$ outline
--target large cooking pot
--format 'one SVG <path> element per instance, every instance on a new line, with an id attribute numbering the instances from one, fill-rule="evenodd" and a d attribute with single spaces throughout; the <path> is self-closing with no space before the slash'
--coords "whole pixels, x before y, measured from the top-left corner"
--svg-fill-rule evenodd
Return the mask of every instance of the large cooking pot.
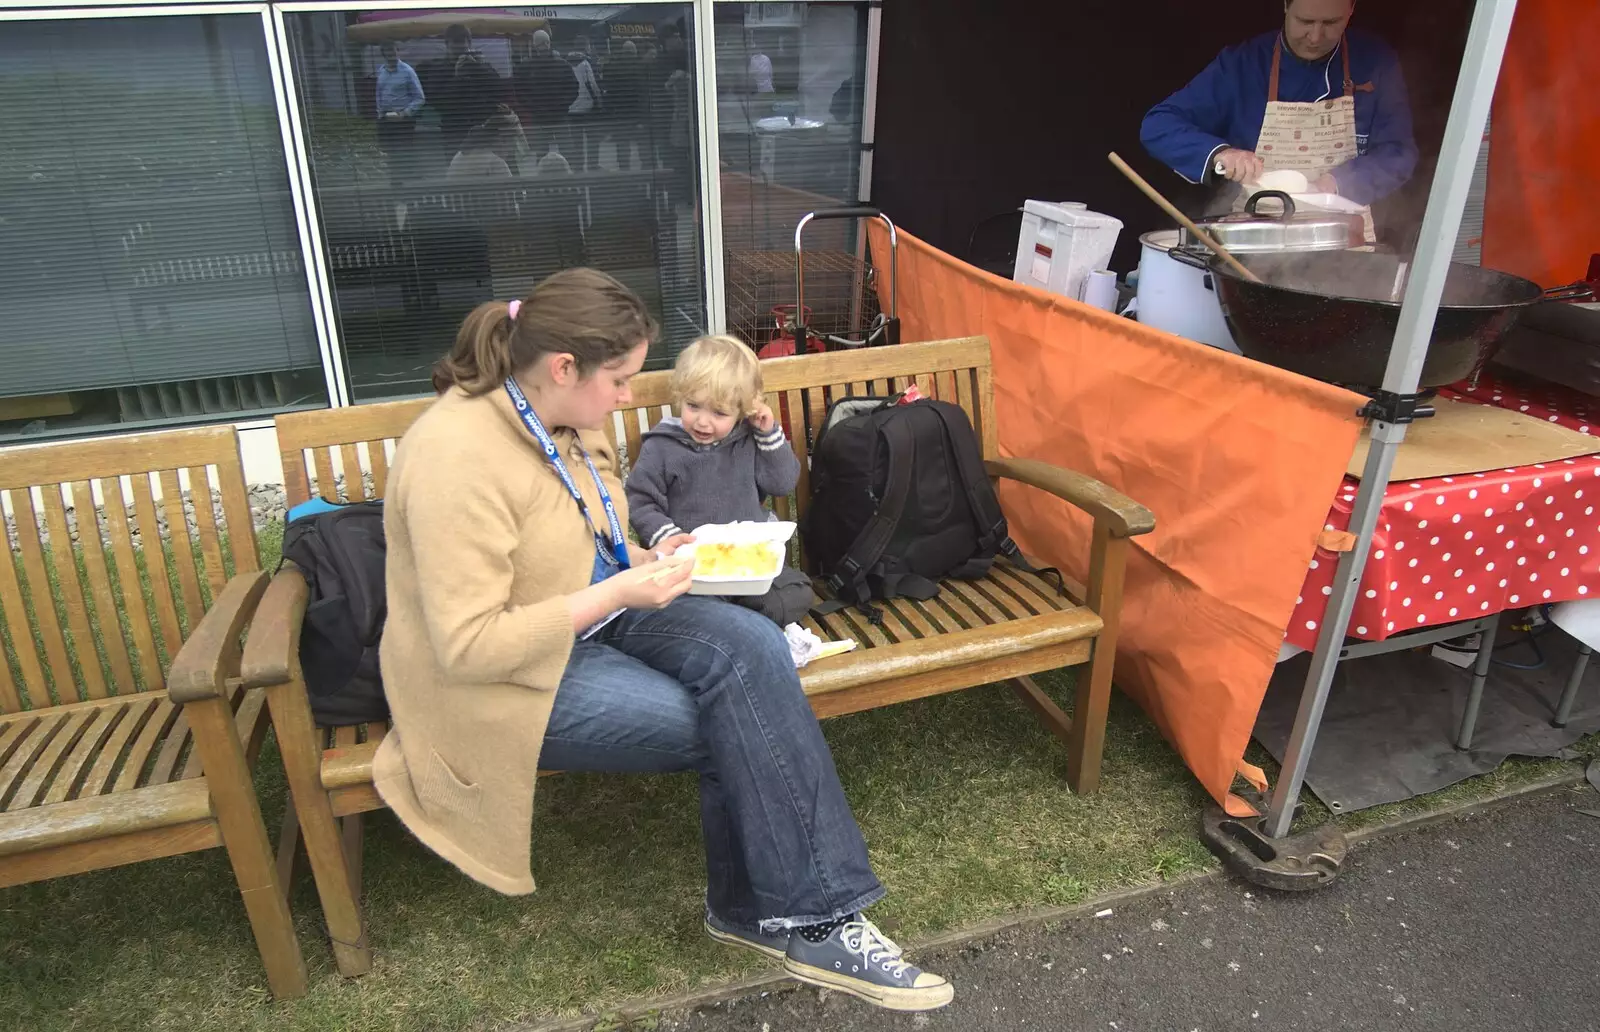
<path id="1" fill-rule="evenodd" d="M 1238 260 L 1264 282 L 1252 284 L 1216 257 L 1208 265 L 1231 334 L 1245 356 L 1311 377 L 1356 387 L 1377 387 L 1383 381 L 1399 318 L 1400 258 L 1362 251 L 1332 251 L 1316 253 L 1239 255 Z M 1544 299 L 1577 299 L 1589 296 L 1588 287 L 1570 286 L 1545 291 L 1525 278 L 1453 262 L 1449 272 L 1420 381 L 1422 387 L 1440 387 L 1468 378 L 1488 360 L 1502 336 L 1526 308 Z"/>
<path id="2" fill-rule="evenodd" d="M 1190 238 L 1186 230 L 1172 229 L 1142 234 L 1136 300 L 1132 310 L 1142 324 L 1237 354 L 1241 352 L 1230 332 L 1207 274 L 1208 249 Z M 1199 220 L 1199 224 L 1234 253 L 1301 252 L 1346 248 L 1361 243 L 1361 220 L 1340 213 L 1298 213 L 1289 194 L 1266 190 L 1251 197 L 1245 211 Z M 1262 201 L 1278 201 L 1281 213 L 1260 211 Z"/>

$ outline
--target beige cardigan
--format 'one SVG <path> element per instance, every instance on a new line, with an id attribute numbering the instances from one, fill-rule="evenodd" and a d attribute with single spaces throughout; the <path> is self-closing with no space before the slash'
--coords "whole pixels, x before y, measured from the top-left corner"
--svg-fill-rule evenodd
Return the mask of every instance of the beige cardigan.
<path id="1" fill-rule="evenodd" d="M 589 585 L 595 555 L 589 526 L 501 390 L 473 398 L 455 389 L 437 400 L 402 438 L 393 464 L 385 504 L 388 615 L 381 646 L 381 668 L 393 726 L 376 753 L 374 775 L 378 792 L 418 839 L 476 880 L 506 894 L 531 893 L 530 833 L 538 757 L 553 703 L 573 642 L 572 616 L 564 596 Z M 626 525 L 627 514 L 613 450 L 603 434 L 584 432 L 581 436 Z M 604 519 L 597 491 L 578 450 L 579 434 L 564 430 L 553 433 L 596 520 Z"/>

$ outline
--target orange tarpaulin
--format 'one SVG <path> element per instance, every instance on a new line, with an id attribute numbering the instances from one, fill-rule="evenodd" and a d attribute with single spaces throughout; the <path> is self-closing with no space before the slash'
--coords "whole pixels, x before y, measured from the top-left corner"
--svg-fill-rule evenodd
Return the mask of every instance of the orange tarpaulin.
<path id="1" fill-rule="evenodd" d="M 1521 275 L 1547 287 L 1583 279 L 1592 254 L 1600 252 L 1600 102 L 1595 91 L 1592 66 L 1600 47 L 1600 4 L 1592 0 L 1520 0 L 1496 90 L 1492 116 L 1482 262 L 1487 267 Z"/>
<path id="2" fill-rule="evenodd" d="M 1243 801 L 1228 798 L 1293 609 L 1362 423 L 1357 395 L 1169 335 L 1063 298 L 990 275 L 901 233 L 898 298 L 904 341 L 984 334 L 992 343 L 1001 453 L 1045 460 L 1093 475 L 1150 508 L 1158 519 L 1155 533 L 1137 538 L 1128 570 L 1116 675 L 1118 685 L 1141 704 L 1213 797 L 1239 813 Z M 1040 492 L 1007 483 L 1001 493 L 1013 535 L 1025 550 L 1083 579 L 1087 573 L 1089 522 Z M 875 265 L 886 271 L 884 233 L 874 227 Z"/>

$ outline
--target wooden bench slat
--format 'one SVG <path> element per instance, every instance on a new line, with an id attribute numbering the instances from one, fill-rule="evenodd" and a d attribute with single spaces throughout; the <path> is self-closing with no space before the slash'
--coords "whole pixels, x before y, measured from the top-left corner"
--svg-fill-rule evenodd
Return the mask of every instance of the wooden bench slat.
<path id="1" fill-rule="evenodd" d="M 60 702 L 77 701 L 76 680 L 73 674 L 65 640 L 55 608 L 55 599 L 46 570 L 31 489 L 21 489 L 10 492 L 16 531 L 29 593 L 33 603 L 34 625 Z M 35 709 L 49 703 L 43 680 L 29 685 Z M 31 635 L 20 639 L 13 637 L 13 645 L 19 650 L 26 644 L 31 646 L 34 639 Z"/>
<path id="2" fill-rule="evenodd" d="M 340 459 L 345 480 L 344 484 L 346 499 L 351 502 L 364 501 L 368 497 L 361 463 L 355 443 L 340 444 Z"/>
<path id="3" fill-rule="evenodd" d="M 237 450 L 235 446 L 235 461 L 217 465 L 217 487 L 221 497 L 223 517 L 234 568 L 234 575 L 258 571 L 261 567 L 253 517 L 242 465 L 237 459 Z"/>
<path id="4" fill-rule="evenodd" d="M 957 593 L 945 590 L 941 590 L 935 598 L 924 603 L 930 610 L 936 607 L 948 615 L 956 626 L 951 626 L 947 622 L 947 633 L 956 633 L 960 630 L 972 629 L 987 626 L 989 622 L 978 613 Z M 949 582 L 942 582 L 942 588 Z"/>
<path id="5" fill-rule="evenodd" d="M 896 599 L 883 603 L 882 608 L 900 622 L 909 632 L 908 637 L 929 638 L 937 636 L 942 631 L 934 627 L 910 599 Z"/>
<path id="6" fill-rule="evenodd" d="M 0 646 L 0 715 L 16 712 L 22 709 L 21 700 L 4 648 Z M 0 602 L 0 610 L 4 610 L 4 605 Z"/>
<path id="7" fill-rule="evenodd" d="M 146 830 L 208 820 L 213 814 L 208 786 L 202 782 L 182 782 L 154 787 L 122 798 L 83 797 L 44 807 L 0 815 L 0 858 L 81 843 L 95 842 Z M 193 847 L 218 844 L 220 839 L 213 827 L 206 841 Z M 103 860 L 81 868 L 89 871 L 105 865 Z"/>
<path id="8" fill-rule="evenodd" d="M 647 427 L 641 428 L 641 422 L 650 423 L 650 414 L 648 410 L 635 408 L 623 411 L 622 416 L 627 468 L 631 470 L 638 460 L 642 443 L 642 437 Z"/>
<path id="9" fill-rule="evenodd" d="M 283 449 L 280 456 L 284 468 L 286 508 L 292 508 L 309 500 L 311 488 L 303 452 L 297 448 L 291 450 L 283 441 L 284 429 L 282 417 L 277 422 L 278 432 Z"/>
<path id="10" fill-rule="evenodd" d="M 124 638 L 119 606 L 112 589 L 102 537 L 102 530 L 90 482 L 80 480 L 72 483 L 71 488 L 78 525 L 82 560 L 94 611 L 94 624 L 98 628 L 100 646 L 109 666 L 112 680 L 109 686 L 114 693 L 134 691 L 134 677 Z"/>
<path id="11" fill-rule="evenodd" d="M 1104 626 L 1098 616 L 1087 610 L 1074 610 L 1040 617 L 1032 617 L 1002 625 L 979 627 L 892 647 L 856 651 L 834 659 L 819 661 L 800 671 L 801 682 L 809 696 L 863 686 L 879 681 L 929 675 L 936 671 L 1091 639 Z"/>
<path id="12" fill-rule="evenodd" d="M 996 624 L 1020 618 L 1028 614 L 1024 608 L 987 587 L 986 579 L 977 581 L 955 581 L 963 597 L 988 620 Z"/>
<path id="13" fill-rule="evenodd" d="M 62 604 L 67 616 L 67 628 L 70 634 L 73 654 L 77 658 L 79 691 L 75 693 L 79 699 L 103 698 L 107 693 L 107 686 L 89 622 L 89 613 L 79 576 L 76 556 L 66 518 L 61 485 L 52 484 L 43 486 L 43 504 L 46 526 L 52 545 L 51 552 Z"/>
<path id="14" fill-rule="evenodd" d="M 22 744 L 34 731 L 41 718 L 33 713 L 29 712 L 14 715 L 0 720 L 0 770 L 5 767 Z"/>
<path id="15" fill-rule="evenodd" d="M 995 567 L 995 580 L 1012 592 L 1024 603 L 1042 611 L 1046 608 L 1058 610 L 1080 604 L 1068 595 L 1058 592 L 1054 584 L 1035 574 L 1028 573 L 1004 563 L 997 563 Z"/>
<path id="16" fill-rule="evenodd" d="M 958 371 L 954 374 L 955 382 L 955 400 L 966 415 L 976 431 L 979 419 L 978 411 L 974 401 L 974 386 L 972 380 L 973 370 L 964 369 Z"/>
<path id="17" fill-rule="evenodd" d="M 205 607 L 194 557 L 194 543 L 190 535 L 180 480 L 177 469 L 160 470 L 158 475 L 162 490 L 162 503 L 166 515 L 172 564 L 176 571 L 184 606 L 184 627 L 191 629 L 198 624 Z M 175 654 L 176 648 L 169 648 L 169 654 Z"/>
<path id="18" fill-rule="evenodd" d="M 78 798 L 103 794 L 111 789 L 113 776 L 130 745 L 141 733 L 164 699 L 160 694 L 151 693 L 127 699 L 124 715 L 112 732 L 76 794 Z"/>
<path id="19" fill-rule="evenodd" d="M 190 495 L 194 509 L 207 584 L 213 598 L 221 592 L 227 581 L 227 573 L 218 532 L 218 524 L 208 469 L 204 467 L 191 467 L 187 470 L 190 486 Z"/>
<path id="20" fill-rule="evenodd" d="M 180 762 L 192 743 L 192 735 L 186 715 L 180 711 L 170 730 L 162 740 L 145 785 L 157 785 L 176 780 Z"/>
<path id="21" fill-rule="evenodd" d="M 147 578 L 167 661 L 175 656 L 184 638 L 167 568 L 166 543 L 161 535 L 150 481 L 147 474 L 131 476 L 135 515 L 138 522 Z"/>
<path id="22" fill-rule="evenodd" d="M 94 716 L 63 763 L 60 771 L 53 781 L 43 801 L 44 806 L 76 797 L 89 772 L 92 760 L 104 746 L 129 711 L 128 706 L 116 702 L 96 708 L 93 712 Z"/>
<path id="23" fill-rule="evenodd" d="M 48 703 L 48 697 L 40 697 L 44 687 L 44 676 L 28 619 L 14 560 L 8 555 L 0 565 L 0 604 L 13 645 L 22 681 L 21 688 L 27 691 L 31 709 Z M 6 691 L 1 701 L 10 713 L 25 708 L 21 695 L 13 683 L 8 669 L 0 690 Z"/>
<path id="24" fill-rule="evenodd" d="M 154 711 L 127 752 L 121 769 L 112 786 L 112 792 L 125 792 L 144 783 L 144 770 L 156 748 L 167 740 L 182 712 L 168 698 L 159 698 Z"/>
<path id="25" fill-rule="evenodd" d="M 997 414 L 994 410 L 994 389 L 992 368 L 988 363 L 978 364 L 974 371 L 974 378 L 977 402 L 979 406 L 978 424 L 974 427 L 979 436 L 983 457 L 987 460 L 999 458 L 998 439 Z"/>
<path id="26" fill-rule="evenodd" d="M 332 462 L 331 447 L 319 447 L 311 450 L 316 473 L 316 481 L 313 494 L 327 501 L 336 503 L 343 500 L 338 487 Z"/>
<path id="27" fill-rule="evenodd" d="M 109 478 L 99 481 L 118 575 L 121 603 L 125 611 L 144 690 L 157 691 L 164 688 L 164 676 L 132 546 L 131 532 L 121 478 Z"/>
<path id="28" fill-rule="evenodd" d="M 71 753 L 100 711 L 96 709 L 84 709 L 67 714 L 64 722 L 32 764 L 26 776 L 11 795 L 5 807 L 8 812 L 33 807 L 45 795 L 53 779 L 60 773 L 65 759 Z"/>
<path id="29" fill-rule="evenodd" d="M 373 479 L 373 498 L 381 498 L 386 495 L 388 472 L 388 458 L 385 440 L 380 439 L 367 441 L 366 446 Z"/>
<path id="30" fill-rule="evenodd" d="M 55 736 L 67 722 L 68 714 L 58 711 L 46 711 L 37 721 L 26 726 L 23 736 L 7 761 L 0 769 L 0 809 L 5 809 L 17 789 L 49 746 Z"/>

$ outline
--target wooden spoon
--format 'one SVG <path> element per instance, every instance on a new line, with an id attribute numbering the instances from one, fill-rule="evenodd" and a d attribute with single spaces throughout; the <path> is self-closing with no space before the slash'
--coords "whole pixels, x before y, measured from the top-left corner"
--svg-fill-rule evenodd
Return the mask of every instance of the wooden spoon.
<path id="1" fill-rule="evenodd" d="M 1233 270 L 1250 282 L 1261 283 L 1261 279 L 1242 264 L 1218 242 L 1202 230 L 1133 169 L 1117 154 L 1113 152 L 1109 154 L 1109 161 L 1147 196 L 1173 218 L 1197 240 L 1217 255 Z"/>

